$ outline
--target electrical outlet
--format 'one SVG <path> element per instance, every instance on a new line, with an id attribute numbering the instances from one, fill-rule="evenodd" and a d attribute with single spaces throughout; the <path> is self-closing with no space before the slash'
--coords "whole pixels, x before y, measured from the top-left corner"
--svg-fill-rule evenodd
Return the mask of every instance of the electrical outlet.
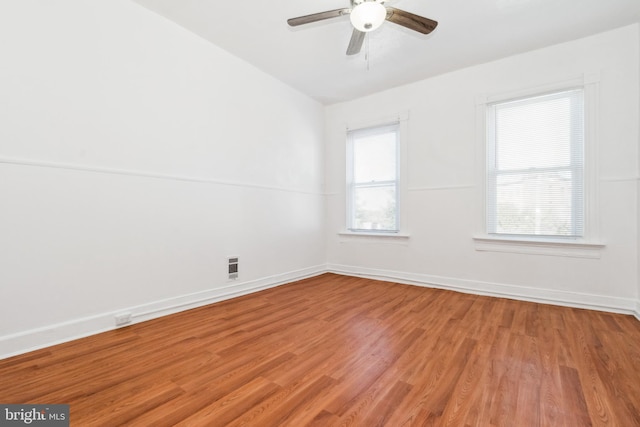
<path id="1" fill-rule="evenodd" d="M 132 319 L 132 314 L 129 312 L 125 312 L 127 313 L 122 313 L 115 315 L 115 320 L 116 326 L 122 326 L 131 323 Z"/>

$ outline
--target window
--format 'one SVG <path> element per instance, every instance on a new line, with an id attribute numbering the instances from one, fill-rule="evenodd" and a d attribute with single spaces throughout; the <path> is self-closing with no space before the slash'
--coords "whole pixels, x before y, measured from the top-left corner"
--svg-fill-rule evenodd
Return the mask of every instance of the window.
<path id="1" fill-rule="evenodd" d="M 347 131 L 347 198 L 348 212 L 347 227 L 350 231 L 367 232 L 397 233 L 400 229 L 399 218 L 399 153 L 400 149 L 399 134 L 400 124 L 396 123 L 387 125 Z"/>
<path id="2" fill-rule="evenodd" d="M 487 185 L 486 190 L 487 230 L 490 235 L 505 236 L 523 236 L 539 238 L 579 238 L 584 236 L 585 211 L 584 192 L 584 154 L 585 148 L 584 89 L 572 89 L 543 95 L 487 104 Z"/>

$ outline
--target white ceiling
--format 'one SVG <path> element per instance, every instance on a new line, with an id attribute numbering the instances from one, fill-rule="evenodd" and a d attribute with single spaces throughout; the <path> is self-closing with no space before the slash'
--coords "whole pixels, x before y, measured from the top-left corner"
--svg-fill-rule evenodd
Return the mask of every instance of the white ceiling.
<path id="1" fill-rule="evenodd" d="M 347 16 L 292 28 L 285 23 L 288 18 L 350 6 L 348 0 L 226 0 L 133 0 L 175 22 L 325 104 L 341 102 L 457 69 L 538 48 L 586 36 L 640 21 L 640 0 L 390 0 L 385 4 L 436 20 L 440 23 L 434 32 L 425 36 L 388 22 L 368 35 L 360 55 L 349 56 L 345 54 L 351 34 L 351 24 Z"/>

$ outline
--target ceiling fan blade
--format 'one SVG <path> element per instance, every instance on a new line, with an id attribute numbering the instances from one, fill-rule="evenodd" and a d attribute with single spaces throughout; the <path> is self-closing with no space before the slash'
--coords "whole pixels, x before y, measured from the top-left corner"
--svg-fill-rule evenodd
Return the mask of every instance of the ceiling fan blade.
<path id="1" fill-rule="evenodd" d="M 349 8 L 342 8 L 344 9 L 339 9 L 322 12 L 288 19 L 287 22 L 289 25 L 294 27 L 323 20 L 334 18 L 349 14 L 352 10 Z"/>
<path id="2" fill-rule="evenodd" d="M 428 34 L 434 30 L 438 24 L 438 22 L 415 14 L 391 7 L 387 7 L 387 15 L 386 20 L 424 34 Z"/>
<path id="3" fill-rule="evenodd" d="M 366 33 L 358 30 L 354 28 L 353 31 L 352 36 L 350 40 L 346 54 L 349 55 L 354 55 L 360 52 L 366 35 Z"/>

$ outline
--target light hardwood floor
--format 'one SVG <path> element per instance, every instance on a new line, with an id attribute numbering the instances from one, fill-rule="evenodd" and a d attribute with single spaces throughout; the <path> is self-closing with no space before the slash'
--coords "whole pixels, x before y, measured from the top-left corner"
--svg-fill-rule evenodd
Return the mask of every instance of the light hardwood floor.
<path id="1" fill-rule="evenodd" d="M 489 426 L 640 426 L 640 322 L 629 316 L 515 301 L 328 274 L 0 361 L 0 403 L 69 403 L 72 426 L 241 426 Z"/>

